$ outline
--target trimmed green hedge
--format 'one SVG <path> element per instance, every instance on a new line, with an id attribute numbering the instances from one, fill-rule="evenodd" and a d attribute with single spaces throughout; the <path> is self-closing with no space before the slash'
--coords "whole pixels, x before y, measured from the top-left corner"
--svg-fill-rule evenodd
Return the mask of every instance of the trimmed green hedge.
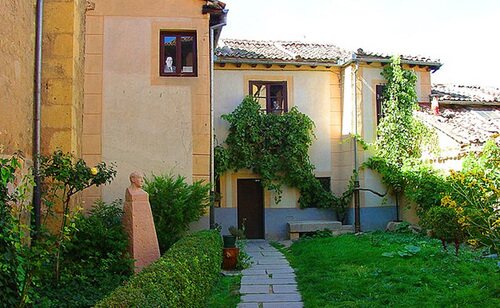
<path id="1" fill-rule="evenodd" d="M 107 297 L 98 303 L 95 307 L 204 307 L 206 300 L 218 278 L 222 259 L 222 242 L 220 234 L 214 230 L 201 231 L 185 237 L 176 242 L 160 259 L 135 276 L 131 278 L 127 285 L 117 288 Z"/>

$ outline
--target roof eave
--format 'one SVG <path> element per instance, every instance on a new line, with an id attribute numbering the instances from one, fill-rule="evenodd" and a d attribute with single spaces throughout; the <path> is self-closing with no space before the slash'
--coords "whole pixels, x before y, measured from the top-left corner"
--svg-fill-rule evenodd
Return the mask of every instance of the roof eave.
<path id="1" fill-rule="evenodd" d="M 375 57 L 357 56 L 354 58 L 352 58 L 343 63 L 344 67 L 356 62 L 364 62 L 371 63 L 375 62 L 382 63 L 391 63 L 392 60 L 387 58 Z M 434 71 L 438 70 L 442 65 L 441 63 L 432 61 L 421 61 L 401 59 L 401 64 L 416 65 L 421 66 L 425 66 L 429 67 Z"/>
<path id="2" fill-rule="evenodd" d="M 269 59 L 258 59 L 238 58 L 234 58 L 217 56 L 214 62 L 216 63 L 239 64 L 248 64 L 277 65 L 302 65 L 313 66 L 336 67 L 341 67 L 342 65 L 336 62 L 316 61 L 289 60 Z"/>

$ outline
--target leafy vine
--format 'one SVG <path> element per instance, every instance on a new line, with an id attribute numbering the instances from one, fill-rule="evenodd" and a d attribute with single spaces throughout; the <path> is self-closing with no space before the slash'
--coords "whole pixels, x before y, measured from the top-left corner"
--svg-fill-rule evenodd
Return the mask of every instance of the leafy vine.
<path id="1" fill-rule="evenodd" d="M 249 169 L 261 176 L 263 186 L 277 193 L 277 203 L 280 199 L 283 185 L 297 188 L 300 192 L 299 204 L 302 208 L 314 206 L 321 207 L 331 207 L 333 198 L 329 192 L 325 191 L 314 175 L 314 166 L 311 162 L 308 153 L 314 138 L 314 123 L 309 117 L 299 111 L 294 107 L 287 113 L 280 115 L 271 113 L 267 114 L 261 112 L 259 103 L 252 97 L 247 96 L 233 112 L 222 116 L 229 124 L 229 133 L 224 145 L 220 145 L 215 148 L 215 173 L 217 177 L 225 172 L 231 170 Z"/>

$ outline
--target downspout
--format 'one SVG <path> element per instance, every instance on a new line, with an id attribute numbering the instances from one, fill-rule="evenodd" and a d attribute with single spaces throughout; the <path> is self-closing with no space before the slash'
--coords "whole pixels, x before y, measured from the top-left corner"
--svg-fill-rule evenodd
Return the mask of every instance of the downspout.
<path id="1" fill-rule="evenodd" d="M 354 178 L 354 201 L 355 205 L 354 209 L 355 221 L 355 232 L 357 233 L 361 232 L 360 213 L 360 196 L 359 194 L 360 188 L 358 170 L 358 158 L 357 147 L 358 125 L 357 94 L 357 74 L 359 66 L 359 62 L 356 58 L 356 54 L 353 54 L 353 60 L 355 63 L 355 70 L 354 68 L 353 73 L 354 103 L 354 137 L 353 141 L 354 159 L 354 171 L 355 169 Z"/>
<path id="2" fill-rule="evenodd" d="M 210 27 L 210 90 L 210 180 L 211 188 L 210 195 L 211 199 L 209 211 L 209 218 L 210 230 L 215 228 L 214 197 L 215 199 L 215 181 L 214 158 L 214 93 L 214 65 L 215 33 L 214 33 L 216 29 L 219 29 L 226 25 L 225 17 L 222 23 L 217 24 Z"/>
<path id="3" fill-rule="evenodd" d="M 33 172 L 35 185 L 33 195 L 33 202 L 35 221 L 35 237 L 40 229 L 41 223 L 41 189 L 40 166 L 41 142 L 41 99 L 42 77 L 42 47 L 43 25 L 43 12 L 44 0 L 37 0 L 36 5 L 36 27 L 35 50 L 34 84 L 35 93 L 34 97 L 35 99 L 34 103 L 33 144 Z"/>

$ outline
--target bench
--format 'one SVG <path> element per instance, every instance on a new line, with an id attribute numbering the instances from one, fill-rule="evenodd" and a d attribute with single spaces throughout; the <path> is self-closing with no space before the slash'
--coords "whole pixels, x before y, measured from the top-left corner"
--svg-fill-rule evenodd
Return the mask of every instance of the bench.
<path id="1" fill-rule="evenodd" d="M 333 232 L 333 234 L 354 233 L 353 225 L 342 225 L 342 223 L 338 221 L 314 220 L 310 220 L 308 221 L 292 221 L 287 223 L 288 227 L 290 240 L 294 240 L 299 239 L 301 233 L 304 233 L 320 231 L 327 229 Z"/>

